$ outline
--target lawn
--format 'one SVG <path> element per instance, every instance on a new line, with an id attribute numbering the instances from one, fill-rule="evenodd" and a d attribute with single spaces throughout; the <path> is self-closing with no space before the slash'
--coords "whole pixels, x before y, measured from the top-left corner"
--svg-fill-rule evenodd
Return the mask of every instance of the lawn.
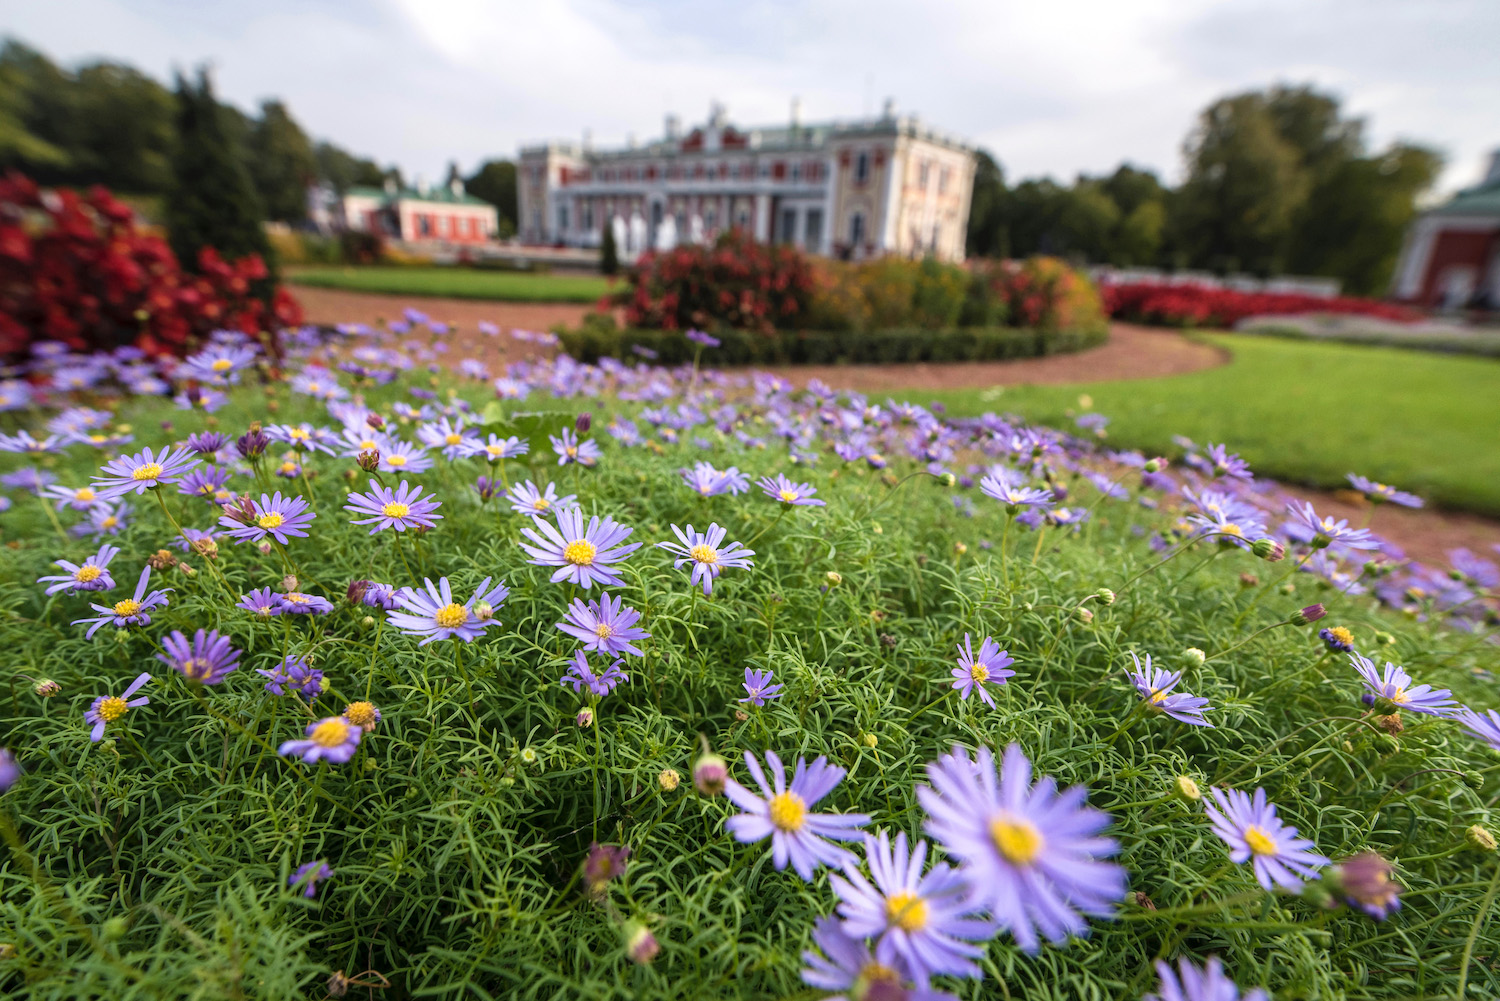
<path id="1" fill-rule="evenodd" d="M 1500 516 L 1500 362 L 1363 346 L 1306 343 L 1224 334 L 1204 338 L 1233 352 L 1231 364 L 1187 375 L 1125 382 L 1015 387 L 936 394 L 955 414 L 1008 411 L 1042 422 L 1067 423 L 1080 411 L 1079 395 L 1091 396 L 1094 409 L 1110 418 L 1109 442 L 1174 455 L 1181 453 L 1172 436 L 1186 435 L 1200 442 L 1227 442 L 1263 474 L 1315 486 L 1338 486 L 1350 470 L 1415 491 L 1438 505 Z"/>
<path id="2" fill-rule="evenodd" d="M 456 267 L 329 267 L 298 269 L 290 272 L 287 277 L 292 284 L 374 293 L 520 302 L 562 302 L 591 304 L 611 290 L 606 278 L 586 275 L 560 275 L 478 270 Z"/>

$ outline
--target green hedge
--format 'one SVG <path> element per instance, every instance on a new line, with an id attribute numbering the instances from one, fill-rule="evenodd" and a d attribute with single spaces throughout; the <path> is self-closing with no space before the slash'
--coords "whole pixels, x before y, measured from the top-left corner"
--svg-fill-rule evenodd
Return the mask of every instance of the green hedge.
<path id="1" fill-rule="evenodd" d="M 1105 329 L 1051 332 L 1005 327 L 965 327 L 945 330 L 897 329 L 861 333 L 849 331 L 783 331 L 770 335 L 727 329 L 716 334 L 722 345 L 702 350 L 701 363 L 711 366 L 811 364 L 894 364 L 1002 360 L 1026 358 L 1079 351 L 1106 343 L 1108 335 Z M 668 366 L 692 361 L 699 347 L 679 332 L 644 329 L 620 329 L 594 322 L 579 329 L 561 329 L 557 331 L 566 352 L 579 361 L 593 363 L 606 356 L 629 362 L 639 356 L 631 349 L 637 346 L 655 352 L 658 362 Z"/>

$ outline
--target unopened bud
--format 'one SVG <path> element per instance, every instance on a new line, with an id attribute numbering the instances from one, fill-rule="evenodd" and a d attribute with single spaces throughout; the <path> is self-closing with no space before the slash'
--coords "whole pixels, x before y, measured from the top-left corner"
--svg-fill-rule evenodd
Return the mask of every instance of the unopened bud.
<path id="1" fill-rule="evenodd" d="M 591 427 L 591 412 L 585 411 L 577 415 L 575 422 L 575 428 L 578 434 L 587 434 Z"/>
<path id="2" fill-rule="evenodd" d="M 1469 827 L 1465 832 L 1465 840 L 1470 847 L 1483 852 L 1494 852 L 1497 848 L 1497 842 L 1495 836 L 1485 828 L 1477 824 Z"/>
<path id="3" fill-rule="evenodd" d="M 367 630 L 373 628 L 377 625 L 376 619 L 372 616 L 367 615 L 361 619 L 360 624 L 362 628 Z"/>
<path id="4" fill-rule="evenodd" d="M 1295 625 L 1305 625 L 1322 619 L 1326 614 L 1326 609 L 1321 603 L 1315 603 L 1301 609 L 1293 614 L 1290 621 Z"/>
<path id="5" fill-rule="evenodd" d="M 1268 538 L 1261 538 L 1251 544 L 1251 552 L 1256 556 L 1268 562 L 1277 562 L 1283 560 L 1286 554 L 1285 547 L 1281 542 Z"/>
<path id="6" fill-rule="evenodd" d="M 494 612 L 493 606 L 487 602 L 481 601 L 476 603 L 473 609 L 473 614 L 478 621 L 485 622 L 489 621 L 493 618 Z"/>
<path id="7" fill-rule="evenodd" d="M 878 746 L 879 741 L 877 734 L 866 732 L 861 737 L 861 742 L 866 748 L 873 749 Z"/>
<path id="8" fill-rule="evenodd" d="M 711 753 L 706 753 L 695 762 L 693 770 L 693 780 L 695 788 L 704 795 L 715 796 L 723 793 L 728 777 L 727 764 L 723 758 Z"/>
<path id="9" fill-rule="evenodd" d="M 968 549 L 967 545 L 961 541 L 956 541 L 954 544 L 954 551 L 957 556 L 961 556 L 967 553 Z"/>
<path id="10" fill-rule="evenodd" d="M 379 414 L 373 413 L 368 413 L 365 418 L 365 424 L 369 427 L 375 430 L 380 430 L 384 428 L 386 422 Z"/>
<path id="11" fill-rule="evenodd" d="M 104 922 L 101 929 L 102 937 L 107 941 L 116 941 L 124 937 L 128 929 L 128 921 L 123 917 L 113 917 Z"/>
<path id="12" fill-rule="evenodd" d="M 1163 467 L 1162 459 L 1154 458 L 1149 460 L 1145 463 L 1143 468 L 1146 473 L 1158 473 Z"/>
<path id="13" fill-rule="evenodd" d="M 588 707 L 583 707 L 578 712 L 575 718 L 576 725 L 580 728 L 588 728 L 592 726 L 594 722 L 594 714 L 592 709 Z"/>
<path id="14" fill-rule="evenodd" d="M 659 944 L 649 929 L 638 922 L 633 921 L 627 923 L 624 930 L 626 941 L 627 954 L 632 961 L 640 965 L 649 965 L 661 950 Z"/>
<path id="15" fill-rule="evenodd" d="M 195 577 L 197 573 L 196 569 L 186 563 L 178 562 L 177 569 L 186 576 L 190 578 Z"/>
<path id="16" fill-rule="evenodd" d="M 658 776 L 659 785 L 664 792 L 671 792 L 676 790 L 680 783 L 680 774 L 674 769 L 669 768 L 661 771 Z"/>
<path id="17" fill-rule="evenodd" d="M 1199 801 L 1202 797 L 1201 791 L 1195 780 L 1189 776 L 1179 775 L 1174 780 L 1174 788 L 1175 794 L 1188 801 Z"/>
<path id="18" fill-rule="evenodd" d="M 40 697 L 49 698 L 56 696 L 61 692 L 62 686 L 54 680 L 50 679 L 43 679 L 36 682 L 33 688 L 35 694 Z"/>
<path id="19" fill-rule="evenodd" d="M 299 590 L 299 582 L 297 576 L 288 574 L 282 578 L 281 585 L 281 589 L 285 592 L 295 592 Z"/>
<path id="20" fill-rule="evenodd" d="M 1381 645 L 1394 645 L 1396 642 L 1396 637 L 1389 632 L 1381 631 L 1376 631 L 1375 636 L 1376 642 Z"/>
<path id="21" fill-rule="evenodd" d="M 1256 575 L 1249 573 L 1239 573 L 1239 583 L 1241 587 L 1246 589 L 1253 588 L 1259 585 L 1260 581 Z"/>
<path id="22" fill-rule="evenodd" d="M 1110 606 L 1116 601 L 1116 595 L 1112 590 L 1107 588 L 1100 588 L 1095 593 L 1101 604 L 1105 606 Z"/>
<path id="23" fill-rule="evenodd" d="M 829 587 L 835 587 L 842 583 L 843 578 L 840 574 L 834 571 L 829 571 L 825 574 L 825 578 Z"/>
<path id="24" fill-rule="evenodd" d="M 1083 624 L 1088 625 L 1092 623 L 1094 618 L 1093 612 L 1089 609 L 1085 607 L 1077 607 L 1074 611 L 1075 617 Z"/>
<path id="25" fill-rule="evenodd" d="M 1392 736 L 1383 733 L 1376 736 L 1372 741 L 1372 745 L 1377 752 L 1384 757 L 1395 753 L 1400 750 L 1400 743 Z"/>
<path id="26" fill-rule="evenodd" d="M 353 580 L 348 585 L 346 591 L 346 599 L 351 605 L 356 605 L 361 603 L 371 584 L 369 580 Z"/>
<path id="27" fill-rule="evenodd" d="M 357 462 L 360 469 L 366 472 L 373 472 L 378 469 L 381 459 L 381 455 L 378 449 L 368 449 L 360 452 L 357 457 Z"/>

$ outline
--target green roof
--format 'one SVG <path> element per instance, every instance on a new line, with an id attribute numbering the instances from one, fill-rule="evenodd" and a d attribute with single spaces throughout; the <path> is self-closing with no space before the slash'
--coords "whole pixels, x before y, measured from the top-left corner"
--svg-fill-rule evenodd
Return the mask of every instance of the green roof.
<path id="1" fill-rule="evenodd" d="M 1493 181 L 1461 191 L 1447 202 L 1431 210 L 1430 214 L 1440 216 L 1462 216 L 1467 215 L 1500 216 L 1500 181 Z"/>
<path id="2" fill-rule="evenodd" d="M 348 189 L 347 194 L 373 198 L 383 201 L 402 200 L 413 200 L 440 203 L 478 205 L 490 206 L 489 202 L 468 194 L 457 195 L 446 186 L 432 187 L 426 193 L 410 188 L 403 188 L 392 194 L 380 187 L 364 186 L 355 186 Z"/>

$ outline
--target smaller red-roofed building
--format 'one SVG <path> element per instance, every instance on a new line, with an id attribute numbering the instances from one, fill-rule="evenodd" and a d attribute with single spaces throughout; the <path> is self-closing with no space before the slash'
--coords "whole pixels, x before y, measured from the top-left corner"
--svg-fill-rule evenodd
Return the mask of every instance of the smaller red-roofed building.
<path id="1" fill-rule="evenodd" d="M 1483 182 L 1460 192 L 1448 201 L 1420 215 L 1408 230 L 1393 280 L 1392 295 L 1398 300 L 1426 307 L 1450 309 L 1500 309 L 1500 150 L 1493 154 Z"/>

